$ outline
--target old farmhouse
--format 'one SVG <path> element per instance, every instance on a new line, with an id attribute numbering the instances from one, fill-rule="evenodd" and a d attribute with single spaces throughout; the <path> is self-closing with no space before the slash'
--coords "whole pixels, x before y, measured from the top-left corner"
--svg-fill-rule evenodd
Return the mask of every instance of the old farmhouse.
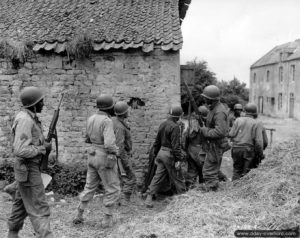
<path id="1" fill-rule="evenodd" d="M 277 46 L 252 65 L 250 69 L 250 101 L 255 102 L 258 106 L 259 112 L 263 114 L 285 118 L 289 117 L 292 118 L 300 119 L 300 44 L 300 40 L 296 40 L 296 41 Z"/>
<path id="2" fill-rule="evenodd" d="M 46 96 L 44 110 L 40 116 L 46 131 L 58 102 L 59 94 L 65 91 L 65 97 L 62 103 L 57 129 L 59 138 L 59 161 L 66 163 L 85 163 L 85 155 L 86 149 L 84 141 L 86 119 L 97 110 L 95 106 L 95 99 L 99 94 L 104 93 L 112 94 L 115 100 L 126 100 L 131 107 L 131 112 L 129 122 L 133 138 L 135 170 L 141 183 L 147 160 L 147 152 L 156 135 L 159 124 L 166 118 L 169 105 L 180 102 L 180 52 L 183 42 L 181 30 L 181 22 L 185 15 L 190 0 L 68 0 L 61 1 L 54 0 L 0 0 L 0 7 L 0 158 L 11 158 L 11 142 L 10 126 L 14 116 L 21 108 L 19 97 L 20 90 L 24 87 L 33 85 L 41 88 Z"/>

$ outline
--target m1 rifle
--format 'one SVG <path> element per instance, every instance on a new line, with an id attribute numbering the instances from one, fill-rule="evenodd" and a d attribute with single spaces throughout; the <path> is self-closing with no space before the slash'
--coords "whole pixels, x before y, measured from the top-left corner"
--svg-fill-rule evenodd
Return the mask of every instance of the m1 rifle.
<path id="1" fill-rule="evenodd" d="M 51 143 L 51 142 L 54 137 L 55 141 L 56 149 L 56 153 L 55 162 L 57 162 L 58 158 L 58 140 L 56 126 L 58 120 L 60 109 L 61 104 L 64 96 L 64 93 L 62 93 L 61 96 L 57 109 L 54 112 L 54 114 L 52 120 L 50 124 L 49 130 L 47 136 L 45 140 L 46 142 Z M 41 171 L 46 171 L 48 168 L 48 163 L 50 151 L 46 151 L 46 153 L 43 157 L 42 159 L 40 169 L 41 167 Z"/>
<path id="2" fill-rule="evenodd" d="M 192 95 L 192 94 L 186 82 L 183 77 L 183 83 L 187 91 L 187 94 L 189 98 L 191 105 L 194 111 L 198 116 L 198 120 L 200 127 L 203 127 L 204 124 L 202 118 L 201 113 L 200 113 L 196 103 L 193 96 Z"/>

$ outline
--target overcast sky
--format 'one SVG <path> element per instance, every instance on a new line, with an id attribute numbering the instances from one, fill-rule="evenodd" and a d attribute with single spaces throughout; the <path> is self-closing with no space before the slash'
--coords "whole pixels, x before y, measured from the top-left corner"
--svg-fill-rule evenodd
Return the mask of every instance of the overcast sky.
<path id="1" fill-rule="evenodd" d="M 219 80 L 231 80 L 235 76 L 240 80 L 248 84 L 250 71 L 250 66 L 257 60 L 277 45 L 293 41 L 300 38 L 300 0 L 192 0 L 186 16 L 182 24 L 183 40 L 184 40 L 183 47 L 181 51 L 181 64 L 185 64 L 188 61 L 192 60 L 196 57 L 200 60 L 204 60 L 208 62 L 209 69 L 214 72 Z"/>

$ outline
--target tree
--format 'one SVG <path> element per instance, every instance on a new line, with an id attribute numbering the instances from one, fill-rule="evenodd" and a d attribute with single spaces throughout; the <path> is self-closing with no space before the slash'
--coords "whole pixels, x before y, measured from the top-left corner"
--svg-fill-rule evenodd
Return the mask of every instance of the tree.
<path id="1" fill-rule="evenodd" d="M 205 61 L 198 61 L 196 57 L 193 61 L 189 61 L 185 64 L 193 68 L 194 74 L 194 83 L 189 85 L 193 96 L 198 106 L 203 104 L 203 100 L 201 96 L 204 87 L 205 87 L 212 84 L 216 85 L 217 81 L 215 74 L 208 69 L 207 62 Z M 186 113 L 188 109 L 188 103 L 189 101 L 186 90 L 183 84 L 181 84 L 181 101 L 184 112 Z"/>
<path id="2" fill-rule="evenodd" d="M 238 103 L 243 104 L 245 104 L 249 99 L 249 89 L 247 88 L 245 83 L 241 83 L 235 76 L 232 80 L 228 82 L 223 80 L 218 82 L 217 85 L 220 88 L 222 100 L 229 106 L 229 108 L 233 109 L 234 105 Z"/>

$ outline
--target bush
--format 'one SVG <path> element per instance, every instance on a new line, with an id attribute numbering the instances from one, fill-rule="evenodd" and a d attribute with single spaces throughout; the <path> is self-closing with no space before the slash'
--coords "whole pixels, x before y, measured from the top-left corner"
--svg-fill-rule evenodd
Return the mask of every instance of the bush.
<path id="1" fill-rule="evenodd" d="M 87 170 L 85 166 L 79 166 L 81 167 L 75 166 L 70 166 L 62 164 L 55 164 L 54 166 L 50 167 L 49 166 L 48 174 L 53 178 L 51 182 L 47 188 L 47 191 L 52 191 L 59 194 L 64 195 L 78 196 L 76 195 L 83 190 L 86 180 L 86 174 Z"/>
<path id="2" fill-rule="evenodd" d="M 0 165 L 0 180 L 4 180 L 10 183 L 12 183 L 14 180 L 14 173 L 13 164 L 5 161 L 4 163 Z"/>
<path id="3" fill-rule="evenodd" d="M 52 191 L 62 195 L 77 196 L 79 192 L 83 190 L 86 180 L 86 174 L 87 170 L 85 166 L 70 166 L 62 164 L 57 164 L 53 165 L 49 165 L 48 174 L 53 178 L 51 182 L 45 191 Z M 15 180 L 14 175 L 13 164 L 11 163 L 5 162 L 0 165 L 0 180 L 5 180 L 11 183 Z"/>

